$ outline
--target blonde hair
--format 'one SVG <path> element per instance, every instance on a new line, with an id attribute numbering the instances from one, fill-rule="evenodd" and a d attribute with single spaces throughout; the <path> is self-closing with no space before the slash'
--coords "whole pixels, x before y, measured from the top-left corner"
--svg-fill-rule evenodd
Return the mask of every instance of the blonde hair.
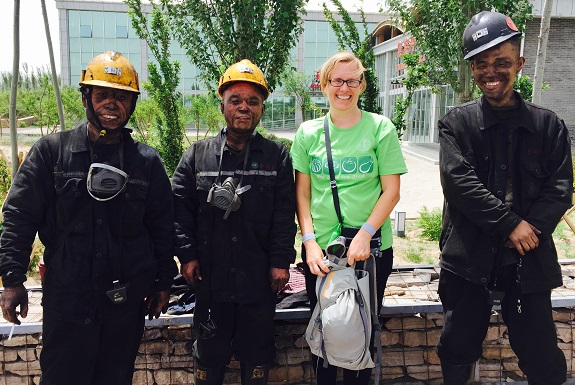
<path id="1" fill-rule="evenodd" d="M 327 60 L 322 66 L 320 70 L 320 74 L 319 79 L 322 92 L 323 92 L 328 82 L 333 71 L 337 64 L 342 63 L 353 63 L 357 65 L 357 71 L 354 75 L 362 79 L 361 88 L 362 92 L 366 86 L 364 74 L 366 70 L 361 62 L 352 52 L 347 51 L 343 51 L 334 55 Z"/>

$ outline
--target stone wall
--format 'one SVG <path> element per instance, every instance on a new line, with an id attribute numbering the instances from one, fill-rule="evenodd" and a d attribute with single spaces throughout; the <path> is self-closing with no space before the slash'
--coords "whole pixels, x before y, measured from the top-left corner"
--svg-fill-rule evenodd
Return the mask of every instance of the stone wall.
<path id="1" fill-rule="evenodd" d="M 382 341 L 383 347 L 382 384 L 437 385 L 442 384 L 441 372 L 435 348 L 440 335 L 443 320 L 441 313 L 420 313 L 394 316 L 390 318 L 382 318 Z M 170 385 L 193 384 L 193 361 L 190 357 L 193 335 L 189 325 L 147 326 L 135 365 L 133 385 Z M 313 384 L 313 372 L 311 366 L 310 353 L 303 336 L 308 320 L 277 320 L 276 325 L 276 342 L 278 353 L 270 375 L 269 383 L 274 385 L 285 384 L 296 385 Z M 0 348 L 0 385 L 39 384 L 40 373 L 38 360 L 41 350 L 40 334 L 16 335 L 10 341 L 4 334 Z M 475 373 L 479 383 L 525 381 L 523 374 L 518 368 L 517 360 L 509 345 L 507 330 L 498 314 L 494 313 L 484 346 L 483 356 Z M 559 308 L 553 311 L 558 333 L 558 342 L 567 359 L 570 379 L 575 377 L 573 339 L 575 331 L 574 309 Z M 226 374 L 225 384 L 240 384 L 239 362 L 232 361 Z"/>

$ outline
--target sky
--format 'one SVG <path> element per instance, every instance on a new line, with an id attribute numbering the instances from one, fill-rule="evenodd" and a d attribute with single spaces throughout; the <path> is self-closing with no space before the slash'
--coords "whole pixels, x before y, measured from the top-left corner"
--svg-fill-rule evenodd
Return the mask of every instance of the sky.
<path id="1" fill-rule="evenodd" d="M 20 0 L 20 63 L 26 63 L 31 67 L 48 67 L 50 62 L 40 0 Z M 0 72 L 11 72 L 13 63 L 13 40 L 14 4 L 13 0 L 1 0 L 3 5 L 0 14 L 0 35 L 2 39 L 1 47 L 3 52 L 0 56 Z M 45 0 L 57 72 L 60 73 L 60 65 L 58 13 L 55 0 Z M 363 5 L 364 12 L 376 12 L 378 8 L 376 4 L 380 1 L 364 0 Z M 357 0 L 340 0 L 349 12 L 354 12 L 361 2 Z M 307 9 L 320 9 L 324 0 L 309 0 Z"/>

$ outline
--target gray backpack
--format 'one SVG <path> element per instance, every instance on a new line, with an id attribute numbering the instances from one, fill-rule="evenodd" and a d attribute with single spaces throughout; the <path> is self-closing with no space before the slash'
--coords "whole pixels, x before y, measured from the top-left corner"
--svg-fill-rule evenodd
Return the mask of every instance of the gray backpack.
<path id="1" fill-rule="evenodd" d="M 329 262 L 328 266 L 332 270 L 325 276 L 316 280 L 316 292 L 318 300 L 305 333 L 305 337 L 312 353 L 322 358 L 324 363 L 350 370 L 359 370 L 375 367 L 370 351 L 370 341 L 372 328 L 370 310 L 369 273 L 363 270 L 356 270 L 352 267 L 343 267 Z"/>

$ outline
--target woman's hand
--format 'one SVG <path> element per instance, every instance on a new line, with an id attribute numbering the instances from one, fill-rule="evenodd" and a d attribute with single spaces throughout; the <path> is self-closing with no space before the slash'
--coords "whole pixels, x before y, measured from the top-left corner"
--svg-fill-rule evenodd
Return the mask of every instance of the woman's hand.
<path id="1" fill-rule="evenodd" d="M 356 261 L 362 261 L 368 259 L 370 256 L 370 246 L 371 236 L 368 232 L 363 229 L 360 229 L 353 239 L 347 251 L 348 263 L 349 265 L 353 265 Z"/>
<path id="2" fill-rule="evenodd" d="M 306 255 L 306 261 L 311 272 L 312 273 L 320 277 L 324 277 L 329 271 L 329 269 L 324 262 L 323 257 L 324 257 L 323 252 L 319 245 L 317 243 L 315 239 L 312 239 L 305 242 L 304 244 Z"/>

